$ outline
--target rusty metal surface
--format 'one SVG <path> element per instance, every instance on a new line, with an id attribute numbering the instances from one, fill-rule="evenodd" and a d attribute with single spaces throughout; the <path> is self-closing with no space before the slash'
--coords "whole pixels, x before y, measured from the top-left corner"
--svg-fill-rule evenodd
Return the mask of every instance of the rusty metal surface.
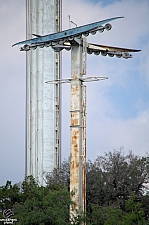
<path id="1" fill-rule="evenodd" d="M 80 155 L 82 147 L 82 106 L 81 102 L 82 86 L 82 82 L 78 79 L 76 79 L 71 81 L 71 98 L 70 111 L 71 115 L 70 130 L 70 191 L 76 192 L 72 199 L 76 204 L 76 209 L 78 210 L 81 205 L 82 193 L 81 195 L 80 188 L 80 182 L 81 176 L 80 172 L 81 160 Z M 71 66 L 72 64 L 71 71 L 71 77 L 74 78 L 80 77 L 81 69 L 81 57 L 80 57 L 82 49 L 80 45 L 75 44 L 72 46 L 71 57 Z"/>
<path id="2" fill-rule="evenodd" d="M 86 202 L 86 165 L 85 167 L 86 161 L 86 97 L 85 99 L 86 93 L 86 88 L 83 84 L 82 80 L 76 78 L 81 78 L 83 73 L 81 72 L 86 70 L 85 69 L 82 64 L 83 56 L 82 51 L 82 45 L 78 43 L 79 44 L 72 44 L 71 59 L 71 77 L 73 78 L 71 81 L 71 93 L 70 116 L 70 121 L 71 119 L 70 126 L 70 192 L 72 191 L 76 193 L 72 198 L 73 201 L 75 201 L 76 205 L 75 209 L 80 213 L 85 210 Z M 70 213 L 74 213 L 71 208 Z"/>
<path id="3" fill-rule="evenodd" d="M 86 211 L 86 87 L 84 84 L 82 87 L 82 210 L 85 211 Z"/>
<path id="4" fill-rule="evenodd" d="M 87 47 L 88 45 L 87 40 L 84 36 L 83 39 L 83 43 L 82 56 L 82 75 L 86 75 L 86 63 L 87 59 L 86 61 L 87 57 Z"/>

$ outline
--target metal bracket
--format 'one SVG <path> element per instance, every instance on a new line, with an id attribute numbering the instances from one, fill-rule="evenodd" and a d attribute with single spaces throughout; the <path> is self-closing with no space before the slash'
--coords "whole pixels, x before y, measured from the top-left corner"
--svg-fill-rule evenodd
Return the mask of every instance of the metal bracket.
<path id="1" fill-rule="evenodd" d="M 75 80 L 79 80 L 83 82 L 87 82 L 98 81 L 108 79 L 108 77 L 94 76 L 96 77 L 90 77 L 82 78 L 84 77 L 74 78 L 69 78 L 61 79 L 51 80 L 44 83 L 51 84 L 59 84 L 57 83 L 61 84 L 66 83 L 71 83 L 71 81 Z"/>
<path id="2" fill-rule="evenodd" d="M 72 126 L 69 127 L 73 128 L 81 128 L 83 127 L 79 125 L 76 125 Z"/>

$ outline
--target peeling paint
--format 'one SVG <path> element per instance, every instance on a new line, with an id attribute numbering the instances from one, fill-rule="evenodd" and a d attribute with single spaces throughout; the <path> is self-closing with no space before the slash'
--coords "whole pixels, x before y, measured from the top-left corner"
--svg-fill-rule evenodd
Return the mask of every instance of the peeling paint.
<path id="1" fill-rule="evenodd" d="M 70 192 L 75 190 L 75 196 L 72 197 L 72 200 L 75 201 L 76 205 L 76 209 L 81 212 L 81 211 L 85 211 L 86 205 L 86 88 L 83 84 L 83 82 L 79 79 L 82 75 L 82 45 L 76 44 L 74 44 L 72 48 L 71 55 L 72 64 L 71 73 L 71 77 L 73 78 L 71 82 L 71 93 L 70 116 L 70 170 Z M 70 208 L 70 213 L 73 213 L 72 212 Z M 85 71 L 84 67 L 83 70 Z"/>

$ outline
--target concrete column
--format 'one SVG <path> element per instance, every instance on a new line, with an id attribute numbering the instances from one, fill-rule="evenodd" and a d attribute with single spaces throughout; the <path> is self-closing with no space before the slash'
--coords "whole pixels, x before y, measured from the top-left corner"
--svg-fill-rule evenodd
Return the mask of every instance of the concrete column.
<path id="1" fill-rule="evenodd" d="M 26 166 L 26 175 L 33 175 L 37 181 L 38 180 L 41 185 L 45 184 L 44 178 L 45 174 L 52 171 L 54 167 L 59 166 L 60 160 L 60 84 L 52 85 L 47 85 L 45 82 L 49 80 L 60 79 L 60 54 L 54 52 L 53 48 L 44 48 L 38 48 L 35 50 L 30 50 L 27 54 L 27 143 Z M 60 31 L 60 15 L 61 9 L 59 0 L 27 0 L 27 39 L 33 38 L 32 34 L 44 35 Z"/>

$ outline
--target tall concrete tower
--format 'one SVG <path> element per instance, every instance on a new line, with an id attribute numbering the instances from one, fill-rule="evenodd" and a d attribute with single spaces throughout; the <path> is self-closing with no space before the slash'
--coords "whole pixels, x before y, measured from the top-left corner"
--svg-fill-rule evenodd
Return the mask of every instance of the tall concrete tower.
<path id="1" fill-rule="evenodd" d="M 60 141 L 60 84 L 48 85 L 44 82 L 51 80 L 60 79 L 60 54 L 55 52 L 52 48 L 45 48 L 47 47 L 41 48 L 27 52 L 27 133 L 26 137 L 27 141 L 26 160 L 26 175 L 33 175 L 34 177 L 41 185 L 45 185 L 44 174 L 52 171 L 54 167 L 58 167 L 60 163 L 61 152 Z M 34 38 L 33 34 L 38 35 L 44 35 L 60 31 L 61 27 L 61 0 L 27 0 L 27 39 Z"/>

